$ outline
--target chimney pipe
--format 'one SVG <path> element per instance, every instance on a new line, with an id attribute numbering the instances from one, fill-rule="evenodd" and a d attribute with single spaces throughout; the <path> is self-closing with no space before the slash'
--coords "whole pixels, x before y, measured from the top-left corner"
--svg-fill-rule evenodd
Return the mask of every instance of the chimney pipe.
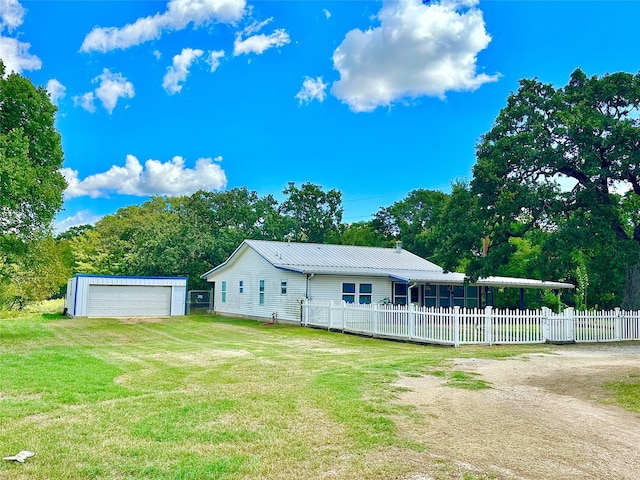
<path id="1" fill-rule="evenodd" d="M 401 253 L 402 249 L 402 242 L 400 241 L 396 241 L 396 253 Z"/>

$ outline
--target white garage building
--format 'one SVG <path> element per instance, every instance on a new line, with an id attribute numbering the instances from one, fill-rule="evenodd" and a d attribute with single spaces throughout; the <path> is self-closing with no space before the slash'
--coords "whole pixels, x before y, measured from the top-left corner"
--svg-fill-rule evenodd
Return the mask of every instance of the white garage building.
<path id="1" fill-rule="evenodd" d="M 187 277 L 145 277 L 123 276 L 109 276 L 78 274 L 68 281 L 67 285 L 66 308 L 69 316 L 104 317 L 163 317 L 184 315 L 185 311 L 187 288 Z"/>

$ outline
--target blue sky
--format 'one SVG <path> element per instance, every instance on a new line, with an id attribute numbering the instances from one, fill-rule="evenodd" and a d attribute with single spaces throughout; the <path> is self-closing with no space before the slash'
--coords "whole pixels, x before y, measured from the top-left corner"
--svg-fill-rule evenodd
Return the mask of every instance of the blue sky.
<path id="1" fill-rule="evenodd" d="M 233 0 L 110 1 L 0 0 L 0 56 L 7 66 L 48 89 L 59 109 L 57 119 L 65 154 L 63 173 L 69 182 L 63 209 L 56 218 L 55 230 L 91 222 L 124 206 L 141 203 L 153 195 L 183 195 L 201 188 L 216 191 L 242 186 L 281 199 L 286 182 L 311 182 L 343 192 L 344 222 L 363 221 L 416 188 L 448 190 L 453 179 L 471 179 L 475 143 L 486 132 L 520 79 L 534 77 L 561 86 L 577 66 L 590 75 L 640 70 L 640 51 L 637 30 L 640 1 L 508 1 L 442 0 L 361 1 L 313 0 L 267 1 Z"/>

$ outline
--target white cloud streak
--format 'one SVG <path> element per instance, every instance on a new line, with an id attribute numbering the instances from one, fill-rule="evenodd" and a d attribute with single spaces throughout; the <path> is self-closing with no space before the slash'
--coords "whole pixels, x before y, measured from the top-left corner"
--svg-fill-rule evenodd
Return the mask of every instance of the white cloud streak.
<path id="1" fill-rule="evenodd" d="M 116 106 L 119 98 L 133 98 L 135 94 L 134 88 L 132 83 L 126 80 L 126 78 L 119 73 L 111 73 L 108 69 L 104 69 L 102 74 L 95 79 L 94 82 L 99 81 L 100 85 L 95 91 L 96 97 L 100 99 L 105 109 L 111 114 Z"/>
<path id="2" fill-rule="evenodd" d="M 234 42 L 234 56 L 252 53 L 261 54 L 268 49 L 275 47 L 279 47 L 290 43 L 290 39 L 288 33 L 283 29 L 276 29 L 271 35 L 260 34 L 254 35 L 242 40 L 242 35 L 238 34 Z"/>
<path id="3" fill-rule="evenodd" d="M 322 103 L 326 96 L 326 89 L 328 84 L 324 83 L 321 77 L 312 78 L 307 76 L 303 82 L 302 89 L 294 96 L 299 100 L 299 104 L 308 103 L 315 99 Z"/>
<path id="4" fill-rule="evenodd" d="M 25 11 L 21 4 L 16 0 L 0 0 L 0 32 L 5 29 L 12 31 L 23 23 Z"/>
<path id="5" fill-rule="evenodd" d="M 380 26 L 363 31 L 357 28 L 348 32 L 340 46 L 335 51 L 333 57 L 334 67 L 340 74 L 340 79 L 333 84 L 331 92 L 351 109 L 356 112 L 374 111 L 378 106 L 389 106 L 404 99 L 425 96 L 444 98 L 447 91 L 474 91 L 484 83 L 496 81 L 499 76 L 476 73 L 477 54 L 488 46 L 491 38 L 486 32 L 482 12 L 475 7 L 477 0 L 447 0 L 427 5 L 418 0 L 386 0 L 377 16 Z"/>
<path id="6" fill-rule="evenodd" d="M 39 70 L 42 65 L 40 58 L 28 52 L 31 43 L 21 42 L 14 38 L 0 36 L 0 56 L 5 66 L 7 73 L 13 71 L 17 73 L 21 73 L 26 70 Z"/>
<path id="7" fill-rule="evenodd" d="M 18 0 L 0 0 L 0 58 L 3 62 L 7 73 L 13 72 L 20 73 L 26 70 L 39 70 L 42 65 L 40 58 L 33 54 L 29 53 L 30 43 L 22 42 L 15 38 L 2 35 L 5 30 L 10 34 L 24 22 L 25 10 Z"/>
<path id="8" fill-rule="evenodd" d="M 172 95 L 181 91 L 183 84 L 186 80 L 190 70 L 189 70 L 194 61 L 195 61 L 204 54 L 204 51 L 199 49 L 184 48 L 181 53 L 173 57 L 173 64 L 167 68 L 167 72 L 163 79 L 163 87 L 167 93 Z"/>
<path id="9" fill-rule="evenodd" d="M 93 113 L 97 110 L 94 102 L 95 98 L 93 92 L 87 92 L 87 93 L 73 97 L 74 106 L 78 106 L 91 113 Z"/>
<path id="10" fill-rule="evenodd" d="M 219 59 L 224 57 L 225 56 L 225 52 L 224 50 L 220 50 L 218 51 L 211 51 L 207 59 L 207 63 L 209 64 L 210 68 L 210 72 L 213 72 L 212 73 L 216 71 L 220 64 L 220 60 Z"/>
<path id="11" fill-rule="evenodd" d="M 228 182 L 224 171 L 219 164 L 221 157 L 215 159 L 207 158 L 201 158 L 196 161 L 195 168 L 186 168 L 184 159 L 178 155 L 166 162 L 150 159 L 146 161 L 143 167 L 136 157 L 132 155 L 127 155 L 124 167 L 114 165 L 106 172 L 91 175 L 81 180 L 78 176 L 78 171 L 65 167 L 61 171 L 68 183 L 68 187 L 64 194 L 65 199 L 86 196 L 93 198 L 107 197 L 111 194 L 120 194 L 140 196 L 163 195 L 173 196 L 190 194 L 200 189 L 209 190 L 219 190 L 225 187 Z"/>
<path id="12" fill-rule="evenodd" d="M 234 24 L 245 15 L 246 0 L 172 0 L 168 3 L 166 12 L 138 19 L 133 23 L 120 28 L 116 27 L 95 27 L 85 38 L 80 49 L 81 52 L 106 52 L 119 49 L 124 49 L 150 41 L 159 39 L 164 32 L 183 30 L 191 23 L 194 27 L 214 23 L 221 23 Z"/>
<path id="13" fill-rule="evenodd" d="M 51 101 L 54 105 L 58 105 L 59 101 L 66 96 L 66 87 L 60 83 L 57 79 L 50 79 L 47 83 L 46 89 L 49 94 Z"/>
<path id="14" fill-rule="evenodd" d="M 53 224 L 53 231 L 55 235 L 61 233 L 72 227 L 90 224 L 93 225 L 104 216 L 95 214 L 88 210 L 80 210 L 74 215 L 54 221 Z"/>
<path id="15" fill-rule="evenodd" d="M 113 73 L 108 69 L 105 68 L 102 74 L 92 80 L 93 83 L 99 83 L 99 85 L 95 90 L 73 98 L 75 106 L 80 106 L 84 109 L 92 113 L 96 112 L 95 102 L 95 98 L 99 99 L 109 114 L 112 114 L 120 98 L 133 98 L 135 95 L 135 90 L 133 84 L 126 79 L 121 73 Z"/>

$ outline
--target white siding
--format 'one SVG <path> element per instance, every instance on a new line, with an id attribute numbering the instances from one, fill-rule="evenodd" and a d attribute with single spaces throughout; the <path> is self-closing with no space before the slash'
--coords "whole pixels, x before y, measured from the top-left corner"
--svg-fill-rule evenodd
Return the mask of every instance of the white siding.
<path id="1" fill-rule="evenodd" d="M 336 276 L 328 275 L 315 275 L 309 281 L 309 297 L 313 300 L 327 300 L 342 301 L 342 283 L 356 283 L 356 291 L 360 283 L 368 283 L 372 285 L 372 303 L 377 303 L 387 299 L 391 300 L 392 290 L 392 282 L 389 278 L 383 277 Z"/>
<path id="2" fill-rule="evenodd" d="M 275 268 L 253 250 L 248 248 L 241 252 L 225 267 L 213 273 L 206 279 L 210 282 L 215 282 L 214 303 L 214 310 L 219 313 L 258 318 L 271 319 L 273 314 L 277 314 L 279 320 L 300 322 L 301 302 L 306 296 L 306 275 Z M 264 280 L 265 286 L 264 305 L 259 304 L 259 288 L 260 280 Z M 282 280 L 287 280 L 287 291 L 286 295 L 281 294 L 281 284 Z M 226 301 L 222 303 L 222 282 L 226 282 Z M 239 281 L 243 281 L 243 293 L 239 292 Z"/>
<path id="3" fill-rule="evenodd" d="M 73 316 L 87 316 L 89 313 L 89 300 L 90 290 L 92 285 L 112 286 L 130 286 L 171 287 L 171 298 L 170 315 L 185 315 L 185 303 L 187 291 L 187 278 L 181 278 L 137 277 L 98 276 L 88 275 L 77 275 L 69 280 L 66 305 L 68 309 L 68 313 Z"/>
<path id="4" fill-rule="evenodd" d="M 307 275 L 276 268 L 251 248 L 246 248 L 237 253 L 227 265 L 209 275 L 207 279 L 210 283 L 215 282 L 214 301 L 214 310 L 219 313 L 254 318 L 270 319 L 275 312 L 279 320 L 299 322 L 301 309 L 300 304 L 307 296 Z M 391 298 L 392 281 L 386 277 L 371 277 L 323 275 L 311 275 L 308 282 L 310 299 L 342 301 L 342 283 L 355 283 L 357 290 L 360 283 L 372 284 L 371 300 L 373 304 Z M 259 303 L 260 297 L 259 286 L 261 280 L 265 281 L 264 306 Z M 281 283 L 284 279 L 287 283 L 287 295 L 281 295 Z M 222 301 L 222 282 L 226 282 L 226 301 Z M 239 292 L 239 281 L 243 281 L 243 293 Z"/>

